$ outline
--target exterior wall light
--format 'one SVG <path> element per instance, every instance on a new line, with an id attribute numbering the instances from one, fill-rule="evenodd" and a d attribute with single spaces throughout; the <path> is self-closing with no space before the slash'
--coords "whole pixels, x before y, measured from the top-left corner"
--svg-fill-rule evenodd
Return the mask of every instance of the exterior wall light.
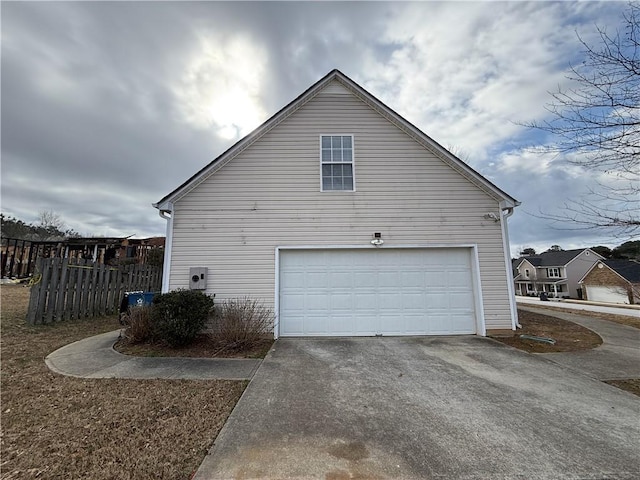
<path id="1" fill-rule="evenodd" d="M 492 220 L 495 222 L 499 222 L 500 220 L 500 219 L 495 213 L 491 212 L 490 212 L 488 213 L 487 213 L 483 216 L 485 219 Z"/>
<path id="2" fill-rule="evenodd" d="M 379 247 L 383 245 L 385 243 L 384 242 L 381 237 L 381 233 L 377 232 L 375 234 L 374 232 L 374 237 L 371 241 L 370 243 L 376 247 Z"/>

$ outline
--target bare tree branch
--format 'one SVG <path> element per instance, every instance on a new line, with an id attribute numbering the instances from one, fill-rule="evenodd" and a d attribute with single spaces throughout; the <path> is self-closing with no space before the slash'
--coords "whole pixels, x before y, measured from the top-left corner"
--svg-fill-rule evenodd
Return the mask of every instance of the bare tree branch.
<path id="1" fill-rule="evenodd" d="M 640 4 L 631 1 L 624 16 L 624 28 L 612 35 L 597 26 L 600 43 L 596 48 L 577 36 L 584 49 L 584 60 L 578 65 L 571 66 L 567 79 L 577 86 L 564 90 L 560 86 L 556 92 L 550 92 L 552 100 L 546 107 L 552 118 L 541 122 L 533 122 L 523 125 L 550 133 L 555 142 L 538 148 L 539 152 L 565 154 L 569 163 L 591 171 L 595 170 L 606 173 L 610 181 L 591 191 L 589 197 L 580 201 L 570 200 L 565 205 L 565 214 L 544 216 L 560 222 L 570 224 L 569 229 L 605 229 L 611 233 L 630 235 L 640 230 Z"/>

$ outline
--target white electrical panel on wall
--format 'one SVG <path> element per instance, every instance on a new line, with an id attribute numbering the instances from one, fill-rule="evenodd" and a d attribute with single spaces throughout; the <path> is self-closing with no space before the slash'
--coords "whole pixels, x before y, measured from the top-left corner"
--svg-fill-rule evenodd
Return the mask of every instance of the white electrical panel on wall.
<path id="1" fill-rule="evenodd" d="M 189 271 L 190 279 L 189 285 L 191 290 L 205 290 L 207 285 L 207 275 L 208 267 L 191 267 Z"/>

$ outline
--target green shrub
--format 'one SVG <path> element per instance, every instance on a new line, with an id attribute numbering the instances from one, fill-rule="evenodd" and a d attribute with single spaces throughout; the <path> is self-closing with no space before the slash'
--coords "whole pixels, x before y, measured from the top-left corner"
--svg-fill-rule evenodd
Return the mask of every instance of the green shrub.
<path id="1" fill-rule="evenodd" d="M 271 335 L 273 330 L 274 316 L 273 312 L 256 300 L 247 297 L 239 299 L 228 299 L 215 307 L 212 325 L 213 335 L 217 341 L 234 349 L 245 349 L 253 347 L 263 341 L 267 335 Z"/>
<path id="2" fill-rule="evenodd" d="M 146 342 L 152 338 L 153 331 L 152 330 L 151 307 L 145 306 L 135 306 L 130 308 L 130 311 L 123 318 L 123 322 L 125 326 L 124 335 L 128 342 L 133 344 Z"/>
<path id="3" fill-rule="evenodd" d="M 164 294 L 158 295 L 154 298 L 152 306 L 152 319 L 153 333 L 156 338 L 165 341 L 173 347 L 185 346 L 192 342 L 203 329 L 213 308 L 213 299 L 201 291 L 195 290 L 178 290 Z"/>

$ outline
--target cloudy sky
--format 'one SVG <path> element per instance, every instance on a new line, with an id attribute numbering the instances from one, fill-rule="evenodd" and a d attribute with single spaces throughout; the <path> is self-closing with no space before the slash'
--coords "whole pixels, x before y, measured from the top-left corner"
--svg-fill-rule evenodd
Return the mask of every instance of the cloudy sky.
<path id="1" fill-rule="evenodd" d="M 567 166 L 562 159 L 531 152 L 531 147 L 549 140 L 518 123 L 546 119 L 550 91 L 569 85 L 565 77 L 568 67 L 582 59 L 576 32 L 588 43 L 597 43 L 595 24 L 612 32 L 621 26 L 625 2 L 422 2 L 290 3 L 162 2 L 1 2 L 2 213 L 35 222 L 41 210 L 54 210 L 70 227 L 85 235 L 164 235 L 165 223 L 151 205 L 273 114 L 331 70 L 336 67 L 521 202 L 510 222 L 512 252 L 529 245 L 541 251 L 556 243 L 567 249 L 600 244 L 616 245 L 622 242 L 602 234 L 561 230 L 538 216 L 540 212 L 558 213 L 566 201 L 586 192 L 593 181 L 592 174 Z"/>

